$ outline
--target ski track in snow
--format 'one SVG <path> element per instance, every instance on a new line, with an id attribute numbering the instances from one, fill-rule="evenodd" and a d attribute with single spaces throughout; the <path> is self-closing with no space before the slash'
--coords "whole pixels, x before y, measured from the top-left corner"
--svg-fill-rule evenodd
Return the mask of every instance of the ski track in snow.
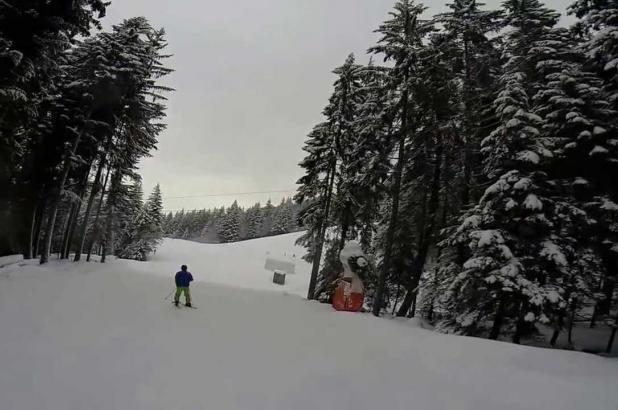
<path id="1" fill-rule="evenodd" d="M 335 313 L 330 306 L 305 301 L 297 295 L 306 287 L 308 265 L 300 266 L 288 289 L 269 285 L 270 273 L 263 271 L 263 252 L 272 247 L 289 250 L 298 233 L 231 245 L 204 245 L 181 241 L 167 241 L 151 263 L 115 260 L 107 264 L 52 262 L 42 267 L 34 261 L 0 268 L 0 342 L 0 410 L 130 410 L 267 409 L 272 410 L 355 409 L 448 409 L 493 410 L 552 409 L 561 410 L 600 409 L 615 410 L 618 402 L 618 360 L 581 353 L 527 347 L 479 339 L 439 334 L 415 326 L 415 322 L 374 318 L 368 314 Z M 192 284 L 193 299 L 199 310 L 177 309 L 163 299 L 172 289 L 172 276 L 182 262 L 202 281 Z M 238 270 L 244 266 L 253 273 Z"/>

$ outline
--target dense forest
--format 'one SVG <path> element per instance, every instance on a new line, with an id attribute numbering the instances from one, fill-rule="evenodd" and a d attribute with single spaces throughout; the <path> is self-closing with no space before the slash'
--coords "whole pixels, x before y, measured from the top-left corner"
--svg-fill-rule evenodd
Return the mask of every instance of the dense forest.
<path id="1" fill-rule="evenodd" d="M 136 172 L 137 163 L 155 148 L 158 136 L 165 128 L 165 93 L 170 90 L 158 81 L 172 71 L 164 65 L 166 43 L 164 30 L 153 28 L 145 18 L 131 18 L 103 32 L 100 22 L 109 3 L 101 0 L 49 1 L 0 1 L 0 250 L 0 254 L 23 253 L 25 260 L 37 257 L 45 264 L 53 253 L 66 260 L 71 253 L 78 261 L 84 254 L 89 261 L 92 253 L 100 253 L 102 263 L 108 254 L 144 260 L 161 237 L 162 208 L 160 191 L 158 185 L 145 203 L 142 198 L 141 178 Z"/>
<path id="2" fill-rule="evenodd" d="M 560 15 L 537 0 L 505 0 L 499 10 L 488 10 L 476 0 L 454 0 L 445 12 L 428 19 L 422 3 L 400 0 L 377 31 L 381 39 L 368 50 L 373 56 L 365 66 L 351 55 L 334 72 L 336 79 L 321 122 L 308 134 L 297 201 L 308 204 L 299 215 L 308 229 L 298 243 L 306 246 L 313 268 L 308 298 L 329 299 L 329 285 L 340 270 L 337 254 L 347 240 L 358 239 L 367 253 L 375 255 L 375 275 L 366 275 L 368 301 L 376 316 L 387 310 L 401 316 L 421 315 L 441 331 L 518 341 L 542 325 L 553 329 L 552 345 L 572 317 L 585 318 L 590 324 L 615 323 L 618 247 L 618 5 L 612 0 L 576 0 L 567 11 L 577 20 L 571 28 L 559 26 Z"/>
<path id="3" fill-rule="evenodd" d="M 182 210 L 175 213 L 169 212 L 163 222 L 163 232 L 167 237 L 216 243 L 223 242 L 233 242 L 294 232 L 303 228 L 297 224 L 300 205 L 294 203 L 290 197 L 281 201 L 280 205 L 274 206 L 269 199 L 263 207 L 259 202 L 246 209 L 240 207 L 236 201 L 228 208 L 207 209 L 187 211 Z"/>

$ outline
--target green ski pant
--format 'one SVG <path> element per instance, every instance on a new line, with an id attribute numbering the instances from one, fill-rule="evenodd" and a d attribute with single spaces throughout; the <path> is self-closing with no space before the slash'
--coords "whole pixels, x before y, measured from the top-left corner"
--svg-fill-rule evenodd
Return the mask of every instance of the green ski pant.
<path id="1" fill-rule="evenodd" d="M 191 303 L 191 299 L 189 287 L 177 287 L 176 293 L 174 298 L 175 302 L 179 302 L 182 293 L 184 293 L 186 303 L 189 304 Z"/>

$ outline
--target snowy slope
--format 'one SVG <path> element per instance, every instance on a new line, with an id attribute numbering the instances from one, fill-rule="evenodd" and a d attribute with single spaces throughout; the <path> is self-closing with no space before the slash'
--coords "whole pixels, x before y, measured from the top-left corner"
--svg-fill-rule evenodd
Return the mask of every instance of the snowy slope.
<path id="1" fill-rule="evenodd" d="M 164 239 L 163 243 L 149 262 L 138 264 L 137 269 L 150 274 L 171 278 L 180 268 L 181 264 L 186 264 L 196 281 L 221 284 L 245 288 L 264 290 L 274 290 L 306 296 L 311 268 L 310 264 L 300 258 L 306 253 L 306 249 L 293 245 L 301 233 L 288 234 L 228 244 L 208 244 L 176 239 Z M 265 262 L 267 257 L 295 263 L 295 274 L 287 274 L 285 287 L 272 283 L 273 273 L 264 269 Z"/>
<path id="2" fill-rule="evenodd" d="M 8 255 L 6 256 L 0 256 L 0 268 L 5 266 L 19 262 L 23 259 L 22 255 Z"/>
<path id="3" fill-rule="evenodd" d="M 276 241 L 293 241 L 293 236 L 270 239 L 270 244 L 221 245 L 216 249 L 181 241 L 167 242 L 154 261 L 147 264 L 120 260 L 105 264 L 52 262 L 43 268 L 34 261 L 0 268 L 0 410 L 189 410 L 208 409 L 225 410 L 404 409 L 521 410 L 525 409 L 588 410 L 616 410 L 617 399 L 618 361 L 581 353 L 534 348 L 470 338 L 437 334 L 402 322 L 333 311 L 329 306 L 308 302 L 296 295 L 227 286 L 246 279 L 245 287 L 268 288 L 259 272 L 255 275 L 240 271 L 244 263 L 251 268 Z M 191 286 L 198 310 L 175 308 L 162 300 L 170 289 L 169 271 L 181 253 L 205 281 Z M 232 265 L 233 269 L 214 268 Z"/>

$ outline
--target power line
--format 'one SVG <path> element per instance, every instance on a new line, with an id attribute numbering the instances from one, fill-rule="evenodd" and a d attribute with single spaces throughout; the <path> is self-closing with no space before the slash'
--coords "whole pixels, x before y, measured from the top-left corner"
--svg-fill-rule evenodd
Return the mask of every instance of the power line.
<path id="1" fill-rule="evenodd" d="M 230 196 L 247 195 L 260 194 L 283 193 L 287 193 L 296 192 L 296 189 L 291 189 L 289 190 L 262 191 L 244 192 L 227 193 L 207 194 L 197 195 L 175 196 L 163 196 L 163 199 L 181 199 L 191 198 L 214 197 Z"/>

